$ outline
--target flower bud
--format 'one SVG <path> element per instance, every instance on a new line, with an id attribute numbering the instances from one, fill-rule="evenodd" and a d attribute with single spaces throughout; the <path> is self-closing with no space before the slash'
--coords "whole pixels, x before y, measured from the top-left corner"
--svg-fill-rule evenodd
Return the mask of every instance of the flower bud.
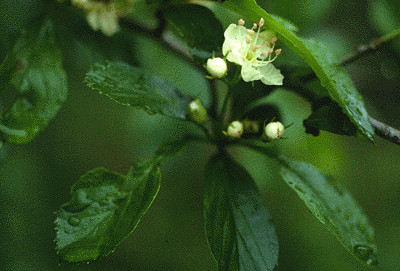
<path id="1" fill-rule="evenodd" d="M 236 138 L 240 138 L 244 131 L 244 129 L 243 124 L 239 121 L 232 121 L 228 127 L 227 132 L 223 131 L 224 134 L 230 137 Z"/>
<path id="2" fill-rule="evenodd" d="M 227 72 L 227 65 L 225 60 L 221 58 L 209 58 L 207 62 L 206 68 L 210 75 L 214 78 L 221 78 L 225 76 Z"/>
<path id="3" fill-rule="evenodd" d="M 242 122 L 244 127 L 244 131 L 245 133 L 254 134 L 259 133 L 260 127 L 258 126 L 260 126 L 258 121 L 255 121 L 246 119 Z M 261 132 L 260 133 L 261 135 Z"/>
<path id="4" fill-rule="evenodd" d="M 281 138 L 283 134 L 284 130 L 284 127 L 281 122 L 271 122 L 266 125 L 264 129 L 264 132 L 268 140 L 277 140 Z"/>
<path id="5" fill-rule="evenodd" d="M 202 124 L 206 122 L 207 120 L 207 112 L 206 110 L 201 103 L 198 98 L 195 100 L 191 101 L 188 105 L 189 111 L 189 115 L 190 119 L 194 121 L 195 123 Z"/>

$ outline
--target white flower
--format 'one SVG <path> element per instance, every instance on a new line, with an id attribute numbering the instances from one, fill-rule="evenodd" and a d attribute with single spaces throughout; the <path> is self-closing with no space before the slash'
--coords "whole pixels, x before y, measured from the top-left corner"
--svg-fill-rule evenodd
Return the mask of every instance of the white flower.
<path id="1" fill-rule="evenodd" d="M 99 8 L 95 9 L 92 10 L 87 13 L 87 20 L 92 29 L 96 31 L 100 29 L 101 29 L 104 34 L 108 36 L 112 36 L 113 35 L 117 32 L 119 31 L 119 26 L 118 22 L 119 18 L 117 14 L 117 9 L 116 9 L 111 6 L 100 6 Z"/>
<path id="2" fill-rule="evenodd" d="M 281 51 L 280 49 L 275 51 L 276 56 L 272 59 L 271 55 L 272 55 L 275 43 L 277 39 L 273 37 L 272 33 L 268 31 L 260 32 L 260 28 L 264 25 L 264 20 L 261 18 L 257 32 L 253 31 L 258 27 L 255 23 L 252 29 L 247 29 L 243 26 L 244 21 L 240 19 L 238 25 L 232 24 L 227 28 L 224 34 L 225 38 L 222 50 L 227 60 L 242 66 L 241 75 L 244 81 L 248 82 L 251 81 L 260 80 L 267 85 L 282 85 L 283 77 L 279 70 L 274 67 L 271 63 L 279 55 Z"/>
<path id="3" fill-rule="evenodd" d="M 221 58 L 209 58 L 207 62 L 206 68 L 210 75 L 214 78 L 221 78 L 225 76 L 227 72 L 227 65 L 225 60 Z"/>
<path id="4" fill-rule="evenodd" d="M 224 134 L 230 137 L 236 138 L 240 138 L 244 131 L 244 129 L 243 124 L 239 121 L 232 121 L 228 127 L 227 132 L 223 131 Z"/>
<path id="5" fill-rule="evenodd" d="M 272 122 L 268 124 L 267 124 L 264 129 L 265 134 L 269 141 L 270 140 L 276 140 L 281 138 L 285 129 L 281 122 Z"/>
<path id="6" fill-rule="evenodd" d="M 76 6 L 82 9 L 86 12 L 86 16 L 88 23 L 94 31 L 101 30 L 106 36 L 111 36 L 119 31 L 119 23 L 118 25 L 119 18 L 124 16 L 130 12 L 134 1 L 133 0 L 123 1 L 110 0 L 108 1 L 82 0 L 71 0 L 72 5 Z"/>

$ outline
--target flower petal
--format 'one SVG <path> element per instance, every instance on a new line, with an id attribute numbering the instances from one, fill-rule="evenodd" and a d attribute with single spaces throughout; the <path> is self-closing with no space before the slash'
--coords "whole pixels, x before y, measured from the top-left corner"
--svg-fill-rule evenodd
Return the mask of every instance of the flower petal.
<path id="1" fill-rule="evenodd" d="M 260 73 L 261 74 L 261 78 L 260 78 L 263 83 L 267 85 L 282 85 L 284 76 L 279 72 L 281 71 L 277 69 L 270 63 L 266 64 L 268 65 L 264 65 L 256 68 Z"/>
<path id="2" fill-rule="evenodd" d="M 243 61 L 242 59 L 247 51 L 246 36 L 248 35 L 244 26 L 234 25 L 236 24 L 231 24 L 226 30 L 224 34 L 225 40 L 222 49 L 224 55 L 227 56 L 227 60 L 237 64 L 242 65 Z"/>
<path id="3" fill-rule="evenodd" d="M 261 73 L 254 67 L 249 62 L 245 62 L 242 66 L 241 75 L 243 80 L 246 82 L 258 80 L 260 80 L 262 77 Z"/>

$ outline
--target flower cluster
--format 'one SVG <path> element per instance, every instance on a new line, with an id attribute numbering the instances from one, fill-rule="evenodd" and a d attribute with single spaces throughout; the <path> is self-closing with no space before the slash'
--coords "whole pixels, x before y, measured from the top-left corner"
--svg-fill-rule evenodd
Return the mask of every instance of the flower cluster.
<path id="1" fill-rule="evenodd" d="M 242 79 L 247 82 L 251 81 L 260 80 L 267 85 L 282 85 L 284 76 L 271 63 L 278 57 L 282 49 L 274 50 L 277 39 L 270 31 L 259 32 L 261 28 L 264 24 L 264 20 L 262 17 L 259 24 L 253 24 L 252 29 L 245 29 L 244 22 L 241 18 L 237 24 L 232 24 L 227 28 L 224 34 L 225 39 L 222 50 L 223 50 L 224 59 L 218 58 L 209 59 L 207 65 L 207 69 L 213 78 L 223 78 L 226 74 L 226 65 L 220 64 L 226 60 L 242 66 L 241 73 Z M 271 56 L 275 53 L 274 57 Z"/>
<path id="2" fill-rule="evenodd" d="M 119 18 L 127 14 L 129 11 L 133 3 L 133 0 L 126 0 L 123 4 L 119 2 L 113 1 L 109 1 L 83 0 L 72 0 L 71 3 L 76 6 L 83 9 L 86 13 L 86 17 L 89 25 L 90 25 L 94 31 L 101 30 L 105 35 L 110 36 L 114 35 L 115 33 L 119 31 L 119 26 L 118 22 Z"/>

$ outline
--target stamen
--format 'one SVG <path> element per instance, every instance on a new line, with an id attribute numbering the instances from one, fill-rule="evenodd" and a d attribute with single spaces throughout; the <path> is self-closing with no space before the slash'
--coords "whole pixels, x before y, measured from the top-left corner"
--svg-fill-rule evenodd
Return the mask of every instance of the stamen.
<path id="1" fill-rule="evenodd" d="M 257 35 L 255 35 L 255 37 L 253 41 L 253 44 L 257 44 L 258 38 L 259 35 L 258 35 L 260 32 L 260 28 L 258 28 L 257 31 Z M 256 24 L 254 24 L 253 27 L 254 29 L 254 25 L 256 28 Z"/>
<path id="2" fill-rule="evenodd" d="M 249 36 L 246 36 L 246 43 L 249 44 L 251 43 L 251 40 Z"/>
<path id="3" fill-rule="evenodd" d="M 255 45 L 252 50 L 254 53 L 257 49 L 261 48 L 261 45 Z"/>
<path id="4" fill-rule="evenodd" d="M 273 53 L 273 49 L 271 49 L 268 51 L 268 55 L 271 55 Z"/>
<path id="5" fill-rule="evenodd" d="M 257 27 L 257 24 L 253 23 L 253 25 L 252 29 L 254 29 L 254 31 Z"/>
<path id="6" fill-rule="evenodd" d="M 259 22 L 259 27 L 261 28 L 264 24 L 265 22 L 263 18 L 261 18 Z"/>
<path id="7" fill-rule="evenodd" d="M 276 56 L 279 56 L 281 53 L 282 49 L 277 49 L 275 52 Z"/>
<path id="8" fill-rule="evenodd" d="M 245 23 L 246 22 L 242 19 L 240 19 L 239 18 L 238 25 L 243 26 Z"/>
<path id="9" fill-rule="evenodd" d="M 275 44 L 278 39 L 279 38 L 275 37 L 271 39 L 271 43 L 274 44 Z"/>
<path id="10" fill-rule="evenodd" d="M 254 33 L 254 31 L 250 29 L 246 29 L 246 31 L 249 35 L 253 35 Z"/>
<path id="11" fill-rule="evenodd" d="M 260 55 L 260 57 L 262 57 L 266 55 L 267 53 L 264 49 Z"/>

